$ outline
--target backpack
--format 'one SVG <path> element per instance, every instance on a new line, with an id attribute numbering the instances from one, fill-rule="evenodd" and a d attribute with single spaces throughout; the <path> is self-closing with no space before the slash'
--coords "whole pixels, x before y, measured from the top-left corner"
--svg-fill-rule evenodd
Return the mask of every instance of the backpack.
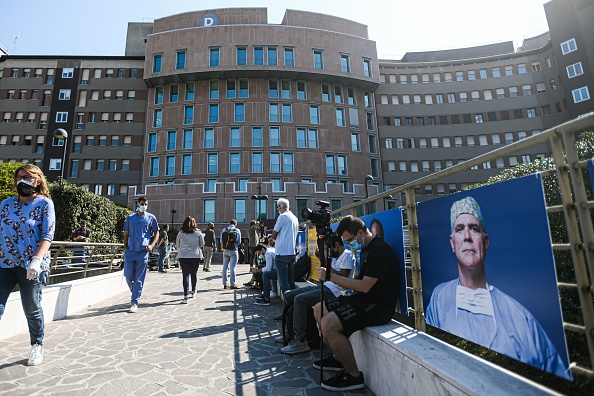
<path id="1" fill-rule="evenodd" d="M 223 245 L 223 249 L 230 250 L 236 250 L 237 235 L 235 230 L 233 230 L 225 229 L 222 236 Z"/>
<path id="2" fill-rule="evenodd" d="M 313 312 L 313 308 L 308 308 L 307 313 L 307 328 L 306 335 L 309 346 L 313 349 L 320 348 L 320 341 L 321 343 L 319 332 Z M 282 314 L 282 333 L 284 340 L 284 347 L 294 338 L 293 325 L 293 312 L 294 304 L 286 305 Z"/>
<path id="3" fill-rule="evenodd" d="M 307 281 L 310 271 L 311 258 L 306 254 L 302 255 L 297 261 L 294 266 L 294 282 L 302 282 Z"/>

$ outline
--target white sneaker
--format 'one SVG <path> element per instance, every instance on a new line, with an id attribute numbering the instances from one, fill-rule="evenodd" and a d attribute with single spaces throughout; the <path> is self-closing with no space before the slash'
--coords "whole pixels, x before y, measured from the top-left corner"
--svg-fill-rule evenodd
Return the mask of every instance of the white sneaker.
<path id="1" fill-rule="evenodd" d="M 278 298 L 279 296 L 278 294 L 274 292 L 270 292 L 270 297 L 271 299 Z"/>
<path id="2" fill-rule="evenodd" d="M 36 344 L 32 346 L 32 347 L 28 361 L 28 366 L 35 366 L 41 364 L 43 359 L 43 349 L 42 345 Z"/>
<path id="3" fill-rule="evenodd" d="M 137 312 L 138 308 L 138 304 L 134 303 L 131 303 L 129 311 L 130 313 L 134 313 Z"/>

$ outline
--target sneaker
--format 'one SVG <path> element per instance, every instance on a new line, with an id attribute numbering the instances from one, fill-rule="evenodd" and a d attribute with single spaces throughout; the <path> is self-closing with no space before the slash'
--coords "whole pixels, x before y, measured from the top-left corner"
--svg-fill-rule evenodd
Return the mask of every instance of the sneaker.
<path id="1" fill-rule="evenodd" d="M 131 303 L 129 311 L 130 313 L 134 313 L 137 312 L 138 308 L 138 304 L 136 303 Z"/>
<path id="2" fill-rule="evenodd" d="M 309 343 L 305 340 L 300 342 L 297 338 L 294 338 L 288 345 L 280 349 L 281 352 L 285 354 L 294 355 L 292 354 L 302 353 L 310 351 Z"/>
<path id="3" fill-rule="evenodd" d="M 193 298 L 195 293 L 197 292 L 194 291 L 193 290 L 189 296 L 189 298 Z"/>
<path id="4" fill-rule="evenodd" d="M 282 315 L 280 315 L 275 317 L 274 316 L 273 321 L 278 322 L 282 322 Z"/>
<path id="5" fill-rule="evenodd" d="M 208 268 L 204 268 L 206 269 L 203 269 L 203 271 L 208 272 L 212 271 Z"/>
<path id="6" fill-rule="evenodd" d="M 284 336 L 282 335 L 275 337 L 274 340 L 277 344 L 278 343 L 284 344 L 285 342 Z"/>
<path id="7" fill-rule="evenodd" d="M 320 369 L 321 363 L 323 363 L 323 367 L 325 371 L 338 371 L 343 370 L 344 367 L 343 367 L 342 363 L 335 358 L 333 354 L 329 353 L 330 354 L 326 354 L 323 360 L 318 360 L 314 361 L 313 366 L 314 368 L 319 369 Z"/>
<path id="8" fill-rule="evenodd" d="M 359 372 L 360 375 L 357 377 L 352 376 L 344 370 L 341 370 L 337 375 L 333 377 L 326 380 L 322 381 L 321 385 L 324 389 L 332 391 L 344 391 L 361 389 L 365 388 L 363 372 Z"/>
<path id="9" fill-rule="evenodd" d="M 257 305 L 262 305 L 266 306 L 270 305 L 270 301 L 269 299 L 261 298 L 256 299 L 256 300 L 254 304 Z"/>
<path id="10" fill-rule="evenodd" d="M 277 298 L 280 296 L 277 293 L 273 292 L 270 293 L 270 298 L 273 299 Z"/>
<path id="11" fill-rule="evenodd" d="M 235 285 L 231 286 L 230 285 L 229 289 L 234 289 L 234 290 L 238 289 L 242 289 L 238 286 Z"/>
<path id="12" fill-rule="evenodd" d="M 224 289 L 229 289 L 230 287 L 228 285 L 224 285 Z"/>
<path id="13" fill-rule="evenodd" d="M 189 299 L 185 298 L 181 301 L 181 304 L 188 304 L 188 300 Z"/>
<path id="14" fill-rule="evenodd" d="M 163 269 L 164 270 L 160 270 L 157 272 L 163 273 L 167 273 L 167 270 Z"/>
<path id="15" fill-rule="evenodd" d="M 32 347 L 28 361 L 28 366 L 35 366 L 41 364 L 43 359 L 43 349 L 42 345 L 38 344 L 36 344 L 32 346 Z"/>

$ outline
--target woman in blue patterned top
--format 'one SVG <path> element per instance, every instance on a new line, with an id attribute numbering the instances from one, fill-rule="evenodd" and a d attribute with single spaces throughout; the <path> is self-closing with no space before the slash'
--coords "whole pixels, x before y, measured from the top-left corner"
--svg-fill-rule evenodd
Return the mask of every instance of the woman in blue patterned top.
<path id="1" fill-rule="evenodd" d="M 28 362 L 30 366 L 39 365 L 43 359 L 44 317 L 41 303 L 43 286 L 47 278 L 50 258 L 48 251 L 53 240 L 55 228 L 55 214 L 44 174 L 36 165 L 27 164 L 18 168 L 15 173 L 16 196 L 6 199 L 0 203 L 0 228 L 2 233 L 0 243 L 0 319 L 4 312 L 7 300 L 15 285 L 19 285 L 22 304 L 28 324 L 32 348 Z"/>

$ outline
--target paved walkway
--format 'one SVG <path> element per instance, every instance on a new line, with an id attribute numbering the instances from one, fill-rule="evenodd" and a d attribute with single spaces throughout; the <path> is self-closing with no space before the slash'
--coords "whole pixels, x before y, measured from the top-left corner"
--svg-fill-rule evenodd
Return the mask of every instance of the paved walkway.
<path id="1" fill-rule="evenodd" d="M 175 268 L 164 274 L 149 271 L 138 312 L 134 314 L 128 313 L 130 293 L 123 293 L 65 319 L 48 323 L 46 327 L 44 363 L 37 367 L 27 367 L 26 362 L 30 348 L 28 334 L 22 334 L 0 342 L 0 394 L 22 395 L 182 395 L 370 395 L 368 390 L 340 393 L 330 392 L 318 387 L 319 371 L 312 367 L 312 361 L 319 358 L 319 350 L 293 356 L 282 355 L 273 338 L 279 334 L 279 326 L 272 318 L 281 313 L 282 302 L 275 298 L 269 307 L 253 305 L 255 293 L 250 289 L 223 290 L 220 275 L 221 265 L 214 264 L 211 272 L 199 271 L 198 294 L 186 305 L 179 304 L 182 298 L 181 271 Z M 247 265 L 241 263 L 238 267 L 238 285 L 250 279 Z"/>

